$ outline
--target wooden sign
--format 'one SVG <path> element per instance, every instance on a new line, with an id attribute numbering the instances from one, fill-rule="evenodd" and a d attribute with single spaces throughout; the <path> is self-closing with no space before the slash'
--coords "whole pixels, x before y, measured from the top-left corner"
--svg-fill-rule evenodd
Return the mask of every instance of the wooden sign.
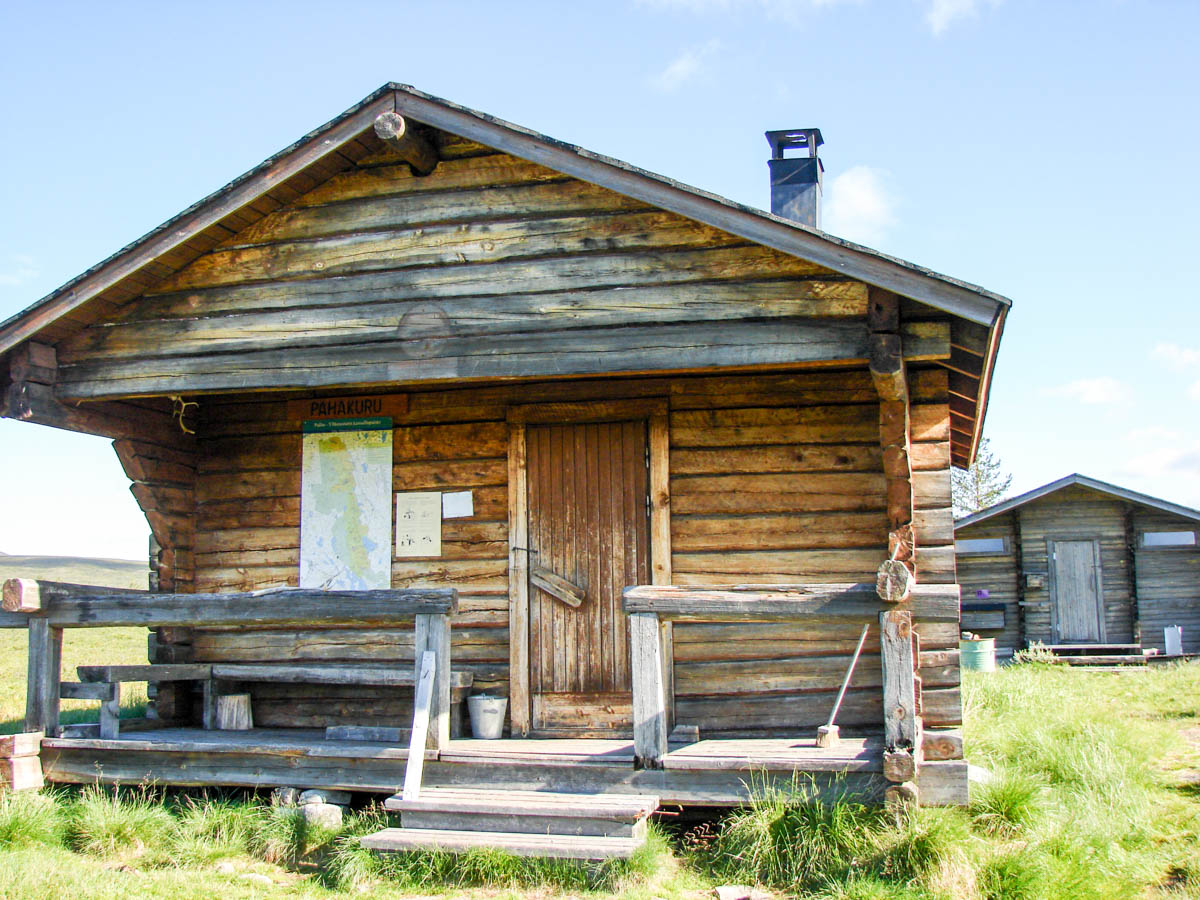
<path id="1" fill-rule="evenodd" d="M 288 401 L 288 418 L 294 420 L 305 420 L 398 417 L 408 413 L 409 394 L 391 394 L 387 395 L 367 395 L 316 397 Z"/>

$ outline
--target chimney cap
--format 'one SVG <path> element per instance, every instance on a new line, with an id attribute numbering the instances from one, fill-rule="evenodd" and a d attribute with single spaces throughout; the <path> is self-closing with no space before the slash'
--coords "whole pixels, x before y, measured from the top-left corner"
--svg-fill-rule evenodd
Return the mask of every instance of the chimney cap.
<path id="1" fill-rule="evenodd" d="M 809 152 L 809 157 L 816 158 L 818 154 L 818 149 L 824 142 L 819 128 L 798 128 L 784 130 L 768 131 L 764 133 L 771 147 L 773 159 L 784 159 L 784 150 L 791 149 L 807 148 Z"/>

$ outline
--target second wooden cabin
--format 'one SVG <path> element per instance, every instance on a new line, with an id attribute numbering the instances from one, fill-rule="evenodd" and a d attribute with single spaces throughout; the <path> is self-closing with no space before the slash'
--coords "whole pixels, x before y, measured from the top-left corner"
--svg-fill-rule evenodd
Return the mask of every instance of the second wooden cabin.
<path id="1" fill-rule="evenodd" d="M 1036 644 L 1066 647 L 1064 655 L 1139 656 L 1143 649 L 1166 652 L 1164 628 L 1181 627 L 1183 652 L 1200 653 L 1200 511 L 1080 475 L 1073 474 L 958 520 L 955 530 L 959 577 L 963 590 L 962 627 L 995 640 L 998 650 L 1010 652 Z"/>

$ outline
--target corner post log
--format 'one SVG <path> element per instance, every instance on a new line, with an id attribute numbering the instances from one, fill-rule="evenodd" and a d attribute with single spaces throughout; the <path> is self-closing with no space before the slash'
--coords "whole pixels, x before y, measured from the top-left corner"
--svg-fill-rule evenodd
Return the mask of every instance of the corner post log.
<path id="1" fill-rule="evenodd" d="M 450 706 L 450 628 L 448 615 L 440 614 L 420 614 L 415 617 L 414 650 L 414 684 L 420 684 L 422 657 L 427 650 L 435 654 L 434 678 L 429 713 L 430 724 L 426 745 L 429 749 L 440 750 L 449 743 Z"/>
<path id="2" fill-rule="evenodd" d="M 892 609 L 880 613 L 881 650 L 885 740 L 885 749 L 890 753 L 905 751 L 913 754 L 919 746 L 919 722 L 916 710 L 916 682 L 911 613 L 906 610 Z"/>
<path id="3" fill-rule="evenodd" d="M 63 633 L 62 627 L 52 627 L 46 619 L 34 616 L 30 618 L 28 628 L 27 700 L 25 723 L 25 731 L 42 731 L 48 736 L 59 736 L 59 705 L 61 686 L 61 652 Z"/>
<path id="4" fill-rule="evenodd" d="M 872 288 L 869 295 L 868 314 L 870 371 L 880 402 L 880 444 L 883 454 L 889 533 L 889 559 L 885 566 L 891 566 L 892 571 L 880 573 L 880 596 L 888 602 L 898 602 L 907 595 L 906 580 L 896 564 L 908 569 L 914 556 L 912 472 L 910 446 L 910 398 L 900 330 L 899 298 L 890 292 Z M 885 596 L 884 584 L 895 586 Z"/>
<path id="5" fill-rule="evenodd" d="M 635 765 L 648 769 L 661 769 L 668 745 L 666 674 L 664 663 L 662 625 L 656 613 L 633 613 L 629 617 L 632 663 L 633 697 L 633 720 Z"/>

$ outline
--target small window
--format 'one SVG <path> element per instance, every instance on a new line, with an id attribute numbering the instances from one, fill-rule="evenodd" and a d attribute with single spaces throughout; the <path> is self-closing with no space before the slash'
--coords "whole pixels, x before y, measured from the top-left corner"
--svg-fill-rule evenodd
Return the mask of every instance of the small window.
<path id="1" fill-rule="evenodd" d="M 1142 546 L 1148 548 L 1185 547 L 1196 546 L 1196 533 L 1193 529 L 1186 531 L 1165 531 L 1143 532 L 1142 537 Z"/>
<path id="2" fill-rule="evenodd" d="M 957 554 L 970 555 L 1003 554 L 1008 553 L 1008 539 L 1003 537 L 993 538 L 961 539 L 955 541 L 955 549 Z"/>

